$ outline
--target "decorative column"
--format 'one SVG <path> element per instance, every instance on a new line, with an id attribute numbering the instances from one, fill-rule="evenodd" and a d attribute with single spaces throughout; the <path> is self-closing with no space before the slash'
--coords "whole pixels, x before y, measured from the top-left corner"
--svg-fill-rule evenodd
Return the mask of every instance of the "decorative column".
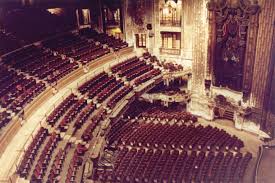
<path id="1" fill-rule="evenodd" d="M 211 106 L 209 106 L 210 100 L 205 93 L 205 87 L 204 83 L 207 72 L 207 56 L 208 48 L 207 50 L 208 40 L 208 30 L 207 11 L 206 4 L 207 0 L 193 0 L 193 8 L 192 10 L 194 19 L 193 24 L 193 28 L 192 32 L 193 38 L 193 47 L 192 52 L 193 56 L 192 67 L 192 84 L 191 91 L 192 93 L 190 105 L 188 105 L 188 109 L 191 113 L 202 117 L 208 120 L 213 120 L 213 110 Z"/>

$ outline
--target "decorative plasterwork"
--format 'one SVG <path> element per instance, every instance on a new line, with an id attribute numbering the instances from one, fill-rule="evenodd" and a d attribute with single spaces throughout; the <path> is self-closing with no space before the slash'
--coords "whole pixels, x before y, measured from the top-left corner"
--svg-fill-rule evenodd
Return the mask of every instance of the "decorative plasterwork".
<path id="1" fill-rule="evenodd" d="M 256 1 L 252 2 L 248 0 L 211 0 L 207 5 L 209 12 L 208 16 L 209 20 L 209 32 L 208 53 L 207 76 L 213 80 L 215 85 L 223 85 L 235 90 L 243 92 L 245 97 L 250 93 L 251 87 L 255 55 L 255 51 L 257 36 L 257 26 L 259 7 Z"/>

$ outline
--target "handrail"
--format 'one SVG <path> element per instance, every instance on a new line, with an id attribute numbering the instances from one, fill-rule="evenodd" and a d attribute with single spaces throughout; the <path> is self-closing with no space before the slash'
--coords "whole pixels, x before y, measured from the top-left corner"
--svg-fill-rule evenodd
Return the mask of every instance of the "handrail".
<path id="1" fill-rule="evenodd" d="M 43 127 L 43 123 L 45 123 L 47 118 L 52 111 L 54 111 L 63 100 L 72 93 L 71 91 L 67 91 L 66 93 L 53 104 L 51 106 L 47 111 L 45 114 L 45 115 L 36 126 L 27 139 L 21 149 L 17 150 L 20 152 L 14 160 L 14 162 L 12 166 L 11 167 L 8 172 L 12 172 L 15 167 L 16 171 L 18 167 L 22 161 L 22 159 L 27 149 L 31 143 L 33 139 L 37 133 L 38 130 L 42 127 Z"/>
<path id="2" fill-rule="evenodd" d="M 259 166 L 262 158 L 263 152 L 263 148 L 261 145 L 259 148 L 259 152 L 257 160 L 257 162 L 254 172 L 255 176 L 254 177 L 254 183 L 258 183 L 258 176 Z"/>

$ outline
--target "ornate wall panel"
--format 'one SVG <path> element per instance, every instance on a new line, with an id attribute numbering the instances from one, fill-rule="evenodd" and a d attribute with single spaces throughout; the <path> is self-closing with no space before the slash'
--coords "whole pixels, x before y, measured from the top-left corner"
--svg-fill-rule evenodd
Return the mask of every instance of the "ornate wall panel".
<path id="1" fill-rule="evenodd" d="M 216 35 L 214 40 L 212 36 L 211 42 L 209 45 L 209 49 L 211 56 L 208 57 L 209 63 L 213 65 L 214 83 L 215 86 L 220 86 L 229 88 L 237 91 L 241 91 L 245 90 L 245 93 L 248 93 L 249 85 L 251 82 L 248 76 L 253 72 L 251 72 L 245 75 L 244 74 L 244 67 L 248 68 L 245 71 L 252 71 L 253 66 L 251 58 L 249 63 L 245 62 L 246 51 L 248 47 L 247 44 L 248 30 L 250 26 L 251 17 L 256 16 L 259 9 L 259 5 L 251 3 L 247 0 L 222 0 L 214 1 L 214 0 L 209 2 L 207 7 L 213 13 L 209 13 L 210 23 L 211 36 Z M 254 36 L 257 37 L 257 31 L 254 31 Z M 253 38 L 249 43 L 255 41 Z M 245 86 L 243 86 L 243 81 L 245 81 Z M 247 82 L 246 79 L 249 79 Z"/>
<path id="2" fill-rule="evenodd" d="M 251 94 L 250 104 L 255 107 L 261 109 L 263 108 L 264 96 L 266 95 L 265 90 L 267 82 L 268 74 L 268 68 L 270 67 L 270 63 L 271 59 L 270 55 L 272 51 L 271 47 L 273 30 L 274 30 L 275 12 L 275 0 L 259 0 L 259 4 L 261 7 L 261 11 L 259 15 L 259 26 L 257 40 L 255 60 L 252 81 L 253 79 Z"/>
<path id="3" fill-rule="evenodd" d="M 270 60 L 271 58 L 269 67 L 268 76 L 265 93 L 264 106 L 264 113 L 263 111 L 264 116 L 262 122 L 262 128 L 268 131 L 274 138 L 275 136 L 275 22 L 274 20 L 273 31 L 273 40 L 271 50 L 274 50 L 272 51 L 271 51 Z"/>

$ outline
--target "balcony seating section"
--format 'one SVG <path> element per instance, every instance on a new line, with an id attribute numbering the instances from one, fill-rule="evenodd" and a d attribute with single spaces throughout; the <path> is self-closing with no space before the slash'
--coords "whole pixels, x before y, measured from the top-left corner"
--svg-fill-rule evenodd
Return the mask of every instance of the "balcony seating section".
<path id="1" fill-rule="evenodd" d="M 116 78 L 113 76 L 109 76 L 105 78 L 91 87 L 87 93 L 87 94 L 90 100 L 91 99 L 92 99 L 100 92 L 105 88 L 116 81 Z"/>
<path id="2" fill-rule="evenodd" d="M 35 79 L 31 78 L 27 78 L 22 74 L 17 74 L 16 71 L 9 69 L 2 65 L 1 67 L 0 65 L 0 106 L 5 109 L 2 114 L 1 116 L 0 125 L 1 128 L 8 124 L 8 123 L 11 119 L 11 113 L 13 112 L 16 114 L 23 109 L 24 106 L 28 103 L 29 103 L 37 96 L 43 91 L 45 90 L 45 84 L 41 82 L 37 82 Z"/>
<path id="3" fill-rule="evenodd" d="M 53 152 L 57 146 L 58 143 L 61 139 L 59 135 L 54 132 L 55 133 L 52 133 L 44 148 L 41 153 L 39 158 L 35 166 L 33 173 L 31 177 L 31 181 L 36 182 L 42 182 L 43 178 L 44 177 L 51 159 L 52 157 Z"/>
<path id="4" fill-rule="evenodd" d="M 194 123 L 198 121 L 198 118 L 190 113 L 189 112 L 181 111 L 168 111 L 164 109 L 157 107 L 154 107 L 150 108 L 141 114 L 142 117 L 147 118 L 153 118 L 161 120 L 165 120 L 166 119 L 169 121 L 173 120 L 177 121 L 190 122 Z"/>
<path id="5" fill-rule="evenodd" d="M 136 86 L 137 86 L 157 76 L 161 74 L 161 71 L 158 69 L 152 69 L 152 70 L 147 73 L 146 73 L 140 77 L 135 80 L 134 83 Z"/>
<path id="6" fill-rule="evenodd" d="M 47 118 L 47 123 L 53 127 L 60 118 L 68 111 L 70 107 L 74 105 L 77 101 L 77 99 L 76 95 L 72 94 L 70 94 L 65 100 L 61 102 L 62 103 L 58 105 L 57 108 L 56 107 Z"/>
<path id="7" fill-rule="evenodd" d="M 86 51 L 87 52 L 82 53 L 77 55 L 77 58 L 80 58 L 80 62 L 84 65 L 88 63 L 109 53 L 110 53 L 110 49 L 106 48 L 103 48 L 102 46 L 96 46 L 96 47 Z"/>
<path id="8" fill-rule="evenodd" d="M 108 35 L 104 33 L 99 33 L 92 29 L 88 28 L 85 28 L 80 30 L 80 35 L 82 35 L 90 39 L 92 39 L 101 43 L 102 44 L 106 44 L 110 47 L 112 47 L 114 51 L 117 51 L 123 48 L 128 47 L 128 43 L 120 39 L 115 38 L 114 36 Z"/>
<path id="9" fill-rule="evenodd" d="M 80 86 L 78 89 L 81 94 L 84 94 L 89 90 L 95 85 L 102 81 L 103 80 L 107 78 L 108 78 L 108 74 L 105 72 L 101 72 L 101 73 L 95 76 L 91 79 Z"/>
<path id="10" fill-rule="evenodd" d="M 135 63 L 138 61 L 138 57 L 134 56 L 134 57 L 128 59 L 122 62 L 117 64 L 112 67 L 111 66 L 111 71 L 114 73 L 116 73 L 120 71 L 125 67 L 129 67 L 127 66 Z"/>
<path id="11" fill-rule="evenodd" d="M 20 42 L 20 41 L 15 38 L 11 33 L 6 33 L 6 31 L 4 30 L 0 30 L 0 56 L 4 55 L 5 54 L 21 47 Z"/>
<path id="12" fill-rule="evenodd" d="M 12 102 L 10 106 L 10 109 L 16 113 L 17 113 L 22 110 L 25 106 L 27 104 L 33 101 L 35 97 L 39 95 L 41 93 L 46 89 L 45 83 L 40 82 L 36 84 L 34 80 L 31 80 L 25 87 L 24 92 L 22 92 L 20 96 L 16 97 Z M 17 86 L 17 89 L 21 87 L 19 86 Z M 24 86 L 23 84 L 20 86 Z"/>
<path id="13" fill-rule="evenodd" d="M 128 59 L 123 62 L 116 65 L 111 68 L 112 73 L 116 73 L 121 77 L 125 76 L 128 81 L 130 81 L 136 79 L 135 84 L 138 85 L 149 80 L 150 79 L 160 74 L 161 73 L 160 70 L 154 68 L 152 64 L 146 64 L 145 60 L 144 60 L 140 58 L 135 57 Z"/>
<path id="14" fill-rule="evenodd" d="M 117 103 L 124 97 L 133 90 L 133 87 L 129 86 L 124 86 L 118 90 L 112 98 L 108 101 L 107 105 L 110 109 L 114 108 Z"/>
<path id="15" fill-rule="evenodd" d="M 45 47 L 50 48 L 55 51 L 56 51 L 61 54 L 69 55 L 73 53 L 72 50 L 75 46 L 77 50 L 77 48 L 82 46 L 83 44 L 87 42 L 87 40 L 83 39 L 82 39 L 78 36 L 72 33 L 66 33 L 68 34 L 59 35 L 59 36 L 48 39 L 42 42 L 42 45 Z"/>
<path id="16" fill-rule="evenodd" d="M 74 62 L 75 63 L 71 63 L 68 59 L 62 59 L 61 56 L 54 56 L 54 54 L 50 51 L 30 46 L 33 48 L 31 49 L 27 49 L 26 53 L 19 50 L 20 54 L 16 54 L 16 56 L 13 56 L 11 60 L 9 57 L 5 59 L 4 63 L 10 66 L 23 72 L 27 73 L 40 79 L 48 82 L 51 83 L 55 82 L 62 78 L 74 70 L 78 68 L 78 64 Z"/>
<path id="17" fill-rule="evenodd" d="M 41 147 L 44 142 L 46 138 L 49 134 L 47 129 L 43 128 L 40 128 L 40 129 L 34 138 L 24 154 L 24 155 L 20 164 L 18 167 L 17 172 L 20 176 L 20 177 L 27 178 L 28 175 L 31 169 L 33 163 L 38 153 L 39 148 Z"/>
<path id="18" fill-rule="evenodd" d="M 113 76 L 107 76 L 109 75 L 105 73 L 101 73 L 85 83 L 79 87 L 79 89 L 80 93 L 84 94 L 87 93 L 87 97 L 88 95 L 89 99 L 93 99 L 95 96 L 96 98 L 99 103 L 101 103 L 106 99 L 113 93 L 123 86 L 123 81 L 119 80 L 118 80 Z"/>
<path id="19" fill-rule="evenodd" d="M 70 123 L 75 119 L 76 119 L 77 116 L 81 111 L 87 104 L 87 101 L 86 100 L 82 98 L 83 99 L 79 99 L 70 109 L 65 115 L 63 119 L 62 117 L 60 124 L 59 122 L 58 129 L 62 132 L 66 132 L 69 127 Z"/>
<path id="20" fill-rule="evenodd" d="M 65 182 L 68 183 L 76 182 L 76 175 L 79 168 L 83 163 L 83 159 L 82 157 L 87 150 L 88 149 L 84 146 L 80 144 L 78 144 L 75 151 L 74 152 L 73 156 L 70 162 L 68 172 L 67 170 L 66 178 Z"/>
<path id="21" fill-rule="evenodd" d="M 48 47 L 56 51 L 61 54 L 63 54 L 69 57 L 71 57 L 85 65 L 93 60 L 102 56 L 109 53 L 111 51 L 107 48 L 104 48 L 102 44 L 94 42 L 95 41 L 84 39 L 86 38 L 82 38 L 78 35 L 74 34 L 70 33 L 72 34 L 67 34 L 48 40 L 44 42 L 44 46 Z"/>
<path id="22" fill-rule="evenodd" d="M 136 68 L 136 70 L 130 73 L 126 74 L 126 79 L 129 81 L 133 80 L 138 77 L 144 74 L 145 73 L 151 73 L 149 72 L 153 70 L 153 65 L 146 65 L 141 67 Z"/>
<path id="23" fill-rule="evenodd" d="M 94 130 L 95 130 L 98 125 L 99 125 L 100 121 L 103 121 L 105 118 L 105 116 L 107 113 L 106 109 L 101 108 L 93 118 L 89 121 L 86 122 L 89 124 L 84 131 L 81 137 L 82 140 L 86 142 L 90 142 L 88 141 L 92 140 Z"/>
<path id="24" fill-rule="evenodd" d="M 113 171 L 101 169 L 100 171 L 96 171 L 95 176 L 98 181 L 115 182 L 190 182 L 242 182 L 243 176 L 239 176 L 241 172 L 245 172 L 246 168 L 241 166 L 247 161 L 245 157 L 250 157 L 251 153 L 248 153 L 243 157 L 241 153 L 234 154 L 231 152 L 221 152 L 189 151 L 181 151 L 174 149 L 158 150 L 143 148 L 134 148 L 128 149 L 128 147 L 121 147 L 115 161 Z"/>
<path id="25" fill-rule="evenodd" d="M 136 61 L 128 64 L 123 67 L 118 71 L 118 75 L 121 77 L 125 76 L 130 73 L 134 71 L 138 68 L 145 66 L 146 66 L 146 62 L 143 60 L 141 60 L 137 59 Z"/>
<path id="26" fill-rule="evenodd" d="M 104 88 L 97 94 L 97 101 L 101 103 L 110 96 L 122 87 L 124 86 L 123 81 L 119 80 L 117 82 L 116 78 L 114 81 L 109 84 Z"/>

